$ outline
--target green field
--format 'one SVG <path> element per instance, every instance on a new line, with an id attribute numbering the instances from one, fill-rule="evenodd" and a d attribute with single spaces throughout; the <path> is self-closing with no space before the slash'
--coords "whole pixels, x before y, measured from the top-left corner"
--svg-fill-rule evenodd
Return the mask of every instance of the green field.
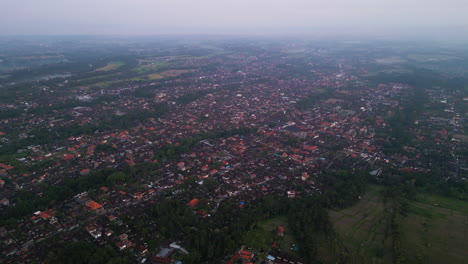
<path id="1" fill-rule="evenodd" d="M 132 82 L 156 80 L 172 77 L 176 77 L 185 73 L 191 72 L 195 71 L 190 69 L 176 70 L 163 70 L 159 72 L 154 73 L 154 71 L 160 70 L 168 66 L 168 63 L 164 62 L 158 62 L 146 65 L 142 65 L 132 69 L 133 73 L 129 76 L 134 76 L 124 79 L 117 79 L 117 77 L 122 76 L 126 72 L 121 72 L 105 73 L 117 69 L 126 64 L 119 61 L 112 61 L 114 62 L 109 62 L 106 66 L 96 69 L 95 72 L 102 72 L 102 75 L 94 76 L 77 80 L 78 88 L 83 89 L 89 89 L 90 87 L 94 87 L 105 88 L 114 85 L 126 82 Z M 111 78 L 116 78 L 113 80 L 109 79 Z"/>
<path id="2" fill-rule="evenodd" d="M 165 62 L 157 62 L 149 64 L 141 65 L 133 69 L 133 71 L 138 72 L 136 73 L 141 74 L 146 73 L 151 71 L 155 71 L 162 68 L 166 67 L 169 65 Z"/>
<path id="3" fill-rule="evenodd" d="M 89 86 L 96 86 L 102 88 L 104 88 L 114 84 L 120 83 L 124 81 L 125 80 L 117 80 L 113 81 L 106 81 L 95 83 Z"/>
<path id="4" fill-rule="evenodd" d="M 353 207 L 337 211 L 330 211 L 329 215 L 336 231 L 339 235 L 344 245 L 349 251 L 352 260 L 356 263 L 391 263 L 391 249 L 392 241 L 389 235 L 388 219 L 388 215 L 385 204 L 381 201 L 379 193 L 381 188 L 377 186 L 370 186 L 366 195 Z"/>
<path id="5" fill-rule="evenodd" d="M 97 77 L 93 80 L 97 80 L 99 82 L 91 83 L 93 84 L 79 86 L 79 88 L 84 89 L 88 89 L 91 87 L 95 87 L 104 88 L 108 87 L 112 85 L 120 84 L 121 83 L 127 82 L 144 81 L 149 79 L 145 76 L 139 76 L 135 77 L 126 79 L 119 80 L 105 81 L 99 81 L 98 80 L 102 78 L 97 78 Z M 114 75 L 118 75 L 120 74 L 116 74 Z"/>
<path id="6" fill-rule="evenodd" d="M 114 61 L 112 62 L 108 62 L 106 66 L 97 69 L 94 71 L 109 71 L 117 69 L 124 65 L 125 65 L 125 63 L 120 61 Z"/>
<path id="7" fill-rule="evenodd" d="M 96 76 L 85 78 L 78 80 L 79 82 L 88 81 L 100 81 L 98 80 L 109 78 L 118 76 L 122 74 L 123 73 L 118 72 L 116 73 L 107 74 Z"/>
<path id="8" fill-rule="evenodd" d="M 286 216 L 280 216 L 278 217 L 272 218 L 258 224 L 258 227 L 248 232 L 245 237 L 245 243 L 246 245 L 257 249 L 261 248 L 266 251 L 270 250 L 274 241 L 276 241 L 278 246 L 282 252 L 287 253 L 291 255 L 297 255 L 297 253 L 291 250 L 291 245 L 297 243 L 289 227 Z M 278 226 L 284 227 L 285 231 L 283 237 L 277 236 L 277 230 Z"/>
<path id="9" fill-rule="evenodd" d="M 468 263 L 468 243 L 468 202 L 436 195 L 427 195 L 419 195 L 416 201 L 410 202 L 407 216 L 400 219 L 401 233 L 401 251 L 403 263 Z M 392 239 L 389 224 L 388 206 L 380 199 L 380 191 L 383 187 L 375 186 L 370 186 L 367 194 L 353 207 L 337 211 L 330 211 L 329 215 L 335 229 L 351 257 L 354 263 L 392 263 L 393 259 L 392 252 Z"/>
<path id="10" fill-rule="evenodd" d="M 402 251 L 408 263 L 468 263 L 468 202 L 436 195 L 420 195 L 416 202 L 411 203 L 409 213 L 407 217 L 403 218 L 402 223 L 403 240 L 402 241 Z"/>

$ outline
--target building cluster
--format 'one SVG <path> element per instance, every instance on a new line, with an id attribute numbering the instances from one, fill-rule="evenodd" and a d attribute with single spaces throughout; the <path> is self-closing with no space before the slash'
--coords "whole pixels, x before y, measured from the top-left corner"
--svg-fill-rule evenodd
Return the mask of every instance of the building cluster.
<path id="1" fill-rule="evenodd" d="M 29 259 L 35 253 L 40 260 L 44 253 L 32 249 L 42 247 L 39 242 L 57 236 L 65 240 L 70 237 L 111 245 L 119 250 L 131 249 L 140 259 L 160 263 L 172 263 L 171 254 L 175 251 L 187 252 L 175 243 L 158 252 L 149 250 L 139 231 L 129 227 L 123 219 L 132 219 L 160 200 L 163 193 L 171 192 L 174 197 L 184 201 L 201 217 L 210 217 L 225 199 L 238 201 L 240 207 L 266 194 L 274 194 L 294 198 L 306 193 L 322 193 L 320 177 L 338 162 L 347 159 L 356 163 L 354 169 L 374 169 L 387 164 L 393 164 L 403 170 L 430 171 L 428 152 L 436 150 L 453 152 L 462 146 L 462 138 L 450 137 L 447 127 L 463 135 L 463 119 L 454 106 L 454 98 L 441 98 L 451 93 L 431 94 L 434 100 L 440 100 L 445 109 L 441 117 L 429 112 L 417 119 L 419 128 L 411 132 L 426 148 L 416 149 L 406 145 L 402 154 L 386 155 L 382 147 L 389 139 L 377 132 L 389 125 L 388 120 L 414 92 L 412 87 L 399 83 L 381 84 L 375 87 L 347 71 L 346 64 L 335 71 L 317 68 L 301 78 L 281 78 L 288 73 L 285 68 L 274 66 L 284 62 L 282 58 L 260 56 L 233 56 L 226 58 L 209 58 L 185 61 L 188 67 L 201 67 L 218 62 L 224 63 L 214 70 L 137 86 L 114 87 L 104 90 L 79 90 L 54 97 L 54 102 L 18 102 L 8 108 L 26 110 L 19 116 L 0 120 L 0 140 L 6 143 L 19 139 L 29 140 L 41 129 L 55 136 L 63 134 L 70 126 L 77 129 L 108 122 L 133 113 L 157 111 L 161 104 L 167 105 L 168 111 L 158 116 L 132 120 L 126 128 L 103 125 L 94 130 L 68 136 L 62 140 L 32 144 L 20 149 L 11 164 L 0 163 L 0 206 L 4 208 L 15 206 L 18 192 L 41 193 L 44 185 L 60 187 L 68 179 L 83 177 L 105 168 L 121 169 L 150 163 L 156 166 L 148 175 L 138 175 L 136 182 L 109 185 L 77 195 L 73 199 L 59 202 L 52 208 L 34 213 L 18 222 L 20 230 L 4 226 L 0 229 L 1 243 L 0 248 L 5 256 L 15 256 L 14 260 Z M 198 137 L 207 134 L 184 152 L 166 160 L 159 160 L 155 153 L 166 146 L 180 146 L 184 140 Z M 71 100 L 78 100 L 82 105 L 43 112 L 38 111 L 48 104 L 65 104 Z M 134 97 L 131 92 L 143 88 L 155 87 L 153 96 L 144 98 Z M 277 263 L 302 263 L 279 253 L 273 257 Z M 206 91 L 188 103 L 178 101 L 183 95 Z M 451 169 L 455 174 L 464 166 L 457 158 L 449 157 L 453 162 Z M 236 129 L 248 129 L 249 133 L 224 136 L 215 136 Z M 249 262 L 252 257 L 248 251 L 240 251 L 237 257 Z M 104 96 L 115 96 L 115 100 L 91 103 Z M 429 127 L 441 127 L 431 134 L 423 133 Z M 202 188 L 184 187 L 193 184 Z M 227 65 L 235 65 L 235 71 Z"/>

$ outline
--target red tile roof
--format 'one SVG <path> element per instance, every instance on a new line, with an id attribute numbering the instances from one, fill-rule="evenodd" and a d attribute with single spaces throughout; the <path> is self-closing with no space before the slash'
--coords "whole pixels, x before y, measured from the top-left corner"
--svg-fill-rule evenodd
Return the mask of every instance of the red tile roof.
<path id="1" fill-rule="evenodd" d="M 1 167 L 6 170 L 10 170 L 14 168 L 13 166 L 4 164 L 2 163 L 0 163 L 0 167 Z"/>
<path id="2" fill-rule="evenodd" d="M 92 209 L 92 210 L 96 210 L 100 208 L 103 208 L 101 207 L 103 206 L 98 203 L 92 200 L 86 205 L 86 206 Z"/>
<path id="3" fill-rule="evenodd" d="M 199 199 L 196 198 L 192 200 L 188 203 L 187 204 L 188 206 L 193 207 L 197 206 L 199 202 Z"/>

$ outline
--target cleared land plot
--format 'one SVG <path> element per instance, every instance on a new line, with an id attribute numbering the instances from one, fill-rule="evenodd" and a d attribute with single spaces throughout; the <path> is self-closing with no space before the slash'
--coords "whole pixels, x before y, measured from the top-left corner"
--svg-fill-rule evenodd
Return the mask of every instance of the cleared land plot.
<path id="1" fill-rule="evenodd" d="M 109 71 L 114 70 L 119 68 L 125 64 L 124 62 L 116 61 L 112 62 L 110 62 L 105 66 L 97 69 L 94 71 Z"/>
<path id="2" fill-rule="evenodd" d="M 171 77 L 175 77 L 185 73 L 192 72 L 195 70 L 167 70 L 159 73 L 149 74 L 148 77 L 152 80 L 161 79 Z"/>
<path id="3" fill-rule="evenodd" d="M 388 225 L 388 218 L 384 203 L 380 200 L 379 192 L 381 188 L 377 186 L 370 186 L 367 193 L 355 206 L 345 209 L 337 211 L 330 211 L 329 215 L 335 229 L 342 240 L 344 245 L 348 249 L 354 263 L 387 263 L 391 262 L 391 237 L 387 235 Z"/>
<path id="4" fill-rule="evenodd" d="M 290 255 L 298 255 L 290 249 L 292 244 L 298 244 L 294 237 L 290 228 L 289 227 L 287 219 L 284 215 L 279 217 L 273 218 L 265 222 L 260 225 L 262 229 L 275 235 L 275 239 L 274 240 L 278 242 L 278 245 L 282 252 L 288 253 Z M 277 229 L 279 226 L 283 227 L 285 231 L 283 237 L 276 236 Z"/>
<path id="5" fill-rule="evenodd" d="M 460 140 L 464 142 L 468 142 L 468 136 L 463 134 L 454 134 L 453 137 Z"/>
<path id="6" fill-rule="evenodd" d="M 410 213 L 402 221 L 402 229 L 403 237 L 401 249 L 409 263 L 467 263 L 468 257 L 468 202 L 436 195 L 422 195 L 418 197 L 418 201 L 410 204 Z"/>
<path id="7" fill-rule="evenodd" d="M 401 251 L 403 258 L 403 263 L 467 263 L 468 255 L 468 202 L 437 195 L 426 194 L 419 196 L 417 200 L 409 202 L 408 215 L 400 219 L 401 235 Z M 355 206 L 342 210 L 329 212 L 330 218 L 336 230 L 352 257 L 354 263 L 392 263 L 392 242 L 388 227 L 389 221 L 385 205 L 380 199 L 378 190 L 382 187 L 372 186 L 368 192 Z"/>
<path id="8" fill-rule="evenodd" d="M 165 62 L 157 62 L 153 63 L 143 65 L 140 65 L 132 70 L 140 74 L 146 73 L 148 72 L 157 70 L 164 67 L 166 67 L 169 65 Z"/>
<path id="9" fill-rule="evenodd" d="M 314 88 L 313 90 L 319 93 L 320 94 L 325 94 L 327 91 L 327 89 L 319 88 Z"/>
<path id="10" fill-rule="evenodd" d="M 331 98 L 326 100 L 325 99 L 324 103 L 330 103 L 332 104 L 344 102 L 345 101 L 341 99 Z"/>
<path id="11" fill-rule="evenodd" d="M 278 246 L 282 252 L 287 253 L 291 255 L 297 255 L 297 253 L 291 250 L 291 244 L 297 244 L 297 242 L 292 234 L 292 232 L 289 227 L 286 216 L 279 216 L 265 221 L 259 224 L 257 228 L 248 232 L 245 238 L 245 244 L 254 248 L 261 248 L 266 251 L 272 248 L 272 244 L 276 241 Z M 283 237 L 277 236 L 277 231 L 279 226 L 283 227 L 285 231 Z"/>
<path id="12" fill-rule="evenodd" d="M 102 88 L 107 87 L 114 84 L 120 83 L 126 81 L 124 80 L 117 80 L 113 81 L 106 81 L 100 82 L 90 85 L 91 86 L 96 86 Z"/>
<path id="13" fill-rule="evenodd" d="M 100 81 L 98 80 L 109 78 L 118 76 L 122 74 L 123 73 L 118 72 L 118 73 L 107 74 L 96 76 L 85 78 L 78 80 L 78 82 L 91 81 Z"/>
<path id="14" fill-rule="evenodd" d="M 245 245 L 257 249 L 263 249 L 264 251 L 268 251 L 271 247 L 271 245 L 273 241 L 273 234 L 262 229 L 254 229 L 246 233 L 244 240 Z"/>
<path id="15" fill-rule="evenodd" d="M 78 86 L 78 88 L 83 89 L 88 89 L 91 87 L 107 88 L 108 87 L 112 85 L 113 85 L 131 82 L 148 80 L 147 77 L 143 76 L 139 76 L 139 77 L 130 78 L 126 79 L 109 81 L 104 81 L 93 83 L 93 84 Z"/>

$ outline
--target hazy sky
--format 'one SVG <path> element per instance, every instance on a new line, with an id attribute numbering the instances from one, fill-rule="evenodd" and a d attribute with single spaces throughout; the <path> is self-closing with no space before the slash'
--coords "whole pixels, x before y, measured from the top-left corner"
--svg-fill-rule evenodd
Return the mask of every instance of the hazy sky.
<path id="1" fill-rule="evenodd" d="M 468 0 L 0 0 L 0 35 L 23 34 L 97 34 L 118 35 L 135 34 L 140 35 L 202 33 L 246 34 L 267 33 L 297 33 L 334 35 L 345 34 L 367 35 L 371 34 L 386 35 L 406 35 L 410 34 L 423 35 L 438 35 L 451 34 L 468 35 Z"/>

